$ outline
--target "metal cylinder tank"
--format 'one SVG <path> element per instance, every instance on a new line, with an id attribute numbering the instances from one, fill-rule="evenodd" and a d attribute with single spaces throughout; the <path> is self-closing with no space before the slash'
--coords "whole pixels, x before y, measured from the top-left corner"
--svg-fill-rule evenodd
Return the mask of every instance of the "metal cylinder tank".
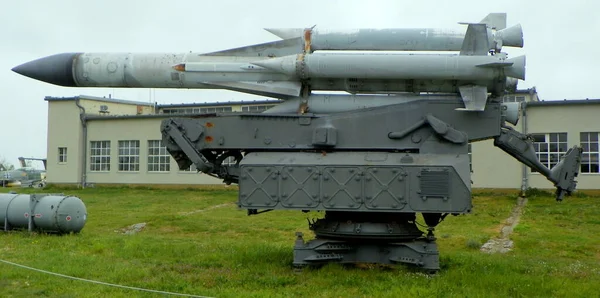
<path id="1" fill-rule="evenodd" d="M 64 234 L 65 233 L 77 233 L 81 231 L 85 224 L 87 219 L 87 212 L 84 203 L 77 197 L 58 194 L 12 194 L 0 194 L 0 227 L 5 231 L 16 229 L 28 229 L 29 231 L 38 230 L 43 232 Z"/>

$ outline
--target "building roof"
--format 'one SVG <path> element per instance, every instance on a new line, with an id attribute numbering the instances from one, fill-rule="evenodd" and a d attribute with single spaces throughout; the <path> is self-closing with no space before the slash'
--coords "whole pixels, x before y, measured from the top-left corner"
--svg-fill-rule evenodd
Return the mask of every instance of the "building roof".
<path id="1" fill-rule="evenodd" d="M 518 89 L 513 92 L 509 92 L 511 93 L 507 95 L 514 94 L 533 94 L 537 92 L 536 87 L 531 87 L 533 88 L 523 89 Z"/>
<path id="2" fill-rule="evenodd" d="M 155 106 L 160 109 L 167 108 L 174 108 L 197 107 L 216 107 L 221 106 L 242 105 L 246 105 L 269 104 L 274 104 L 281 103 L 281 100 L 256 100 L 252 101 L 238 101 L 216 102 L 192 103 L 170 104 L 159 104 Z"/>
<path id="3" fill-rule="evenodd" d="M 56 97 L 46 96 L 43 100 L 50 101 L 74 101 L 78 99 L 91 100 L 112 103 L 117 103 L 135 105 L 154 106 L 155 104 L 153 103 L 127 100 L 111 98 L 91 96 L 87 95 L 77 95 L 79 96 L 67 97 Z"/>
<path id="4" fill-rule="evenodd" d="M 585 98 L 587 99 L 576 99 L 566 100 L 568 99 L 561 100 L 539 101 L 531 102 L 527 102 L 526 106 L 555 106 L 576 105 L 585 105 L 600 104 L 600 99 L 589 99 Z"/>

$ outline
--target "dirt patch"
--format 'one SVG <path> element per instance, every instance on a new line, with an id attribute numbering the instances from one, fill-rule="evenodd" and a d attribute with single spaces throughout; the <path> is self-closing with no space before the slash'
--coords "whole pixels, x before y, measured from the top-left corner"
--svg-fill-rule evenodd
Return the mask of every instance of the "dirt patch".
<path id="1" fill-rule="evenodd" d="M 121 233 L 126 235 L 130 235 L 135 234 L 141 231 L 145 228 L 146 224 L 147 223 L 138 223 L 127 227 L 120 230 Z M 120 231 L 115 231 L 115 232 L 119 232 Z"/>
<path id="2" fill-rule="evenodd" d="M 510 238 L 510 236 L 517 225 L 520 219 L 522 212 L 523 208 L 527 202 L 527 198 L 519 197 L 517 203 L 517 204 L 511 213 L 511 216 L 506 220 L 504 225 L 501 227 L 499 236 L 495 238 L 491 239 L 482 246 L 480 250 L 487 253 L 505 253 L 510 251 L 513 247 L 513 242 Z"/>
<path id="3" fill-rule="evenodd" d="M 233 204 L 231 203 L 225 203 L 223 204 L 216 205 L 214 206 L 208 207 L 204 209 L 195 210 L 190 212 L 180 213 L 178 214 L 185 216 L 203 212 L 215 209 L 224 207 Z"/>

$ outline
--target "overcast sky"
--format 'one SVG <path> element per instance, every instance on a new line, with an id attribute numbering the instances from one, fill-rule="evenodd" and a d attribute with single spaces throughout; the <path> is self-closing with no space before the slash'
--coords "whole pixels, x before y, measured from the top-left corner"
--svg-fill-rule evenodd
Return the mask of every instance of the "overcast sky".
<path id="1" fill-rule="evenodd" d="M 509 26 L 520 23 L 524 32 L 524 49 L 503 48 L 511 57 L 527 54 L 527 80 L 519 82 L 519 89 L 535 86 L 542 100 L 599 98 L 600 38 L 600 2 L 591 0 L 551 1 L 506 0 L 502 1 L 460 0 L 449 1 L 351 0 L 335 1 L 229 0 L 209 1 L 105 0 L 101 1 L 61 0 L 4 0 L 0 5 L 0 119 L 2 123 L 0 142 L 0 155 L 16 166 L 18 156 L 46 157 L 47 123 L 47 103 L 42 99 L 46 96 L 70 96 L 83 95 L 106 96 L 111 93 L 114 98 L 163 103 L 179 103 L 263 99 L 228 91 L 198 90 L 166 90 L 83 88 L 67 88 L 41 82 L 13 73 L 10 68 L 41 57 L 64 52 L 188 52 L 208 52 L 276 40 L 279 38 L 261 29 L 272 27 L 309 27 L 315 25 L 319 28 L 371 28 L 404 27 L 462 29 L 456 22 L 478 22 L 490 12 L 507 12 Z"/>

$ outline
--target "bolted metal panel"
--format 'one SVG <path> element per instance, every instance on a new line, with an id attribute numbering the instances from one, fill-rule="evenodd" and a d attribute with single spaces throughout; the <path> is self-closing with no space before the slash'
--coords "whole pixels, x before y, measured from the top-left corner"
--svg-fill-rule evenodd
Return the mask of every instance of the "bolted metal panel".
<path id="1" fill-rule="evenodd" d="M 375 167 L 367 168 L 365 180 L 365 204 L 368 209 L 395 209 L 399 210 L 405 207 L 407 203 L 407 179 L 408 173 L 401 168 L 397 167 L 391 168 Z"/>
<path id="2" fill-rule="evenodd" d="M 456 168 L 440 166 L 432 166 L 419 169 L 415 174 L 415 183 L 412 184 L 414 188 L 410 190 L 411 196 L 409 204 L 411 208 L 416 211 L 428 212 L 436 210 L 447 212 L 447 210 L 458 210 L 469 213 L 472 205 L 470 200 L 465 200 L 466 197 L 470 197 L 470 193 L 469 189 L 459 182 L 459 175 L 455 172 Z"/>
<path id="3" fill-rule="evenodd" d="M 245 206 L 254 206 L 269 207 L 274 206 L 278 203 L 280 195 L 279 192 L 279 184 L 280 172 L 276 167 L 266 166 L 251 166 L 247 167 L 241 166 L 240 184 L 239 182 L 240 188 L 239 199 L 241 204 Z"/>
<path id="4" fill-rule="evenodd" d="M 240 207 L 250 209 L 275 209 L 361 211 L 396 212 L 435 212 L 463 213 L 471 210 L 471 197 L 464 173 L 469 171 L 467 154 L 451 155 L 438 154 L 434 155 L 374 152 L 338 152 L 332 153 L 284 152 L 254 152 L 246 155 L 240 164 L 241 170 L 239 203 Z M 414 161 L 410 164 L 399 164 L 408 157 Z"/>
<path id="5" fill-rule="evenodd" d="M 362 172 L 359 168 L 353 167 L 326 167 L 323 172 L 322 177 L 322 197 L 324 206 L 331 210 L 340 209 L 358 209 L 362 204 Z"/>
<path id="6" fill-rule="evenodd" d="M 284 167 L 281 177 L 281 204 L 286 207 L 316 207 L 319 203 L 319 192 L 320 188 L 319 183 L 319 172 L 316 167 L 306 166 L 290 166 Z"/>

